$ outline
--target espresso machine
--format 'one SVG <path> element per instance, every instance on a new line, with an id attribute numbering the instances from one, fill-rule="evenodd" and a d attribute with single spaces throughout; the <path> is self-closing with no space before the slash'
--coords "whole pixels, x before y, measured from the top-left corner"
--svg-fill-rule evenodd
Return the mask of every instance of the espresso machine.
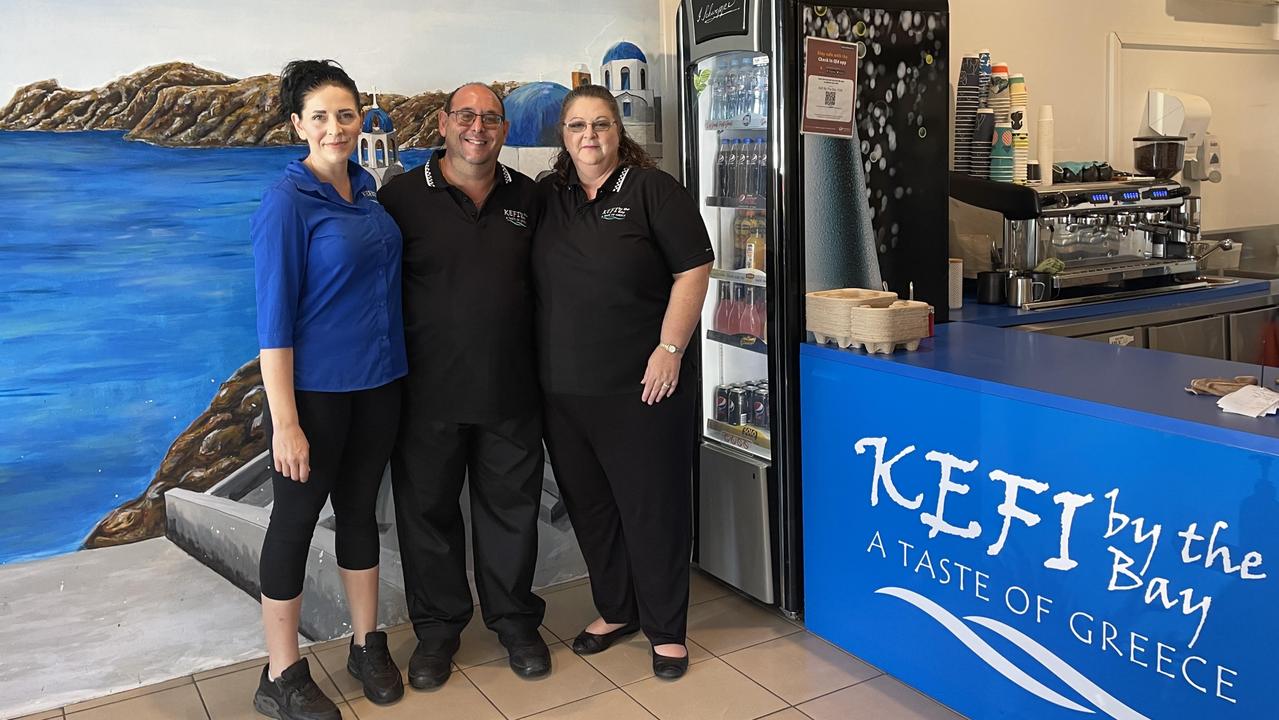
<path id="1" fill-rule="evenodd" d="M 1002 243 L 992 248 L 992 266 L 1013 281 L 1019 276 L 1042 278 L 1044 287 L 1029 295 L 1013 294 L 1014 304 L 1029 310 L 1207 287 L 1207 282 L 1198 279 L 1199 260 L 1221 244 L 1209 245 L 1199 241 L 1199 202 L 1190 202 L 1190 188 L 1171 180 L 1133 179 L 1032 186 L 995 182 L 952 172 L 950 195 L 958 201 L 1003 215 Z"/>

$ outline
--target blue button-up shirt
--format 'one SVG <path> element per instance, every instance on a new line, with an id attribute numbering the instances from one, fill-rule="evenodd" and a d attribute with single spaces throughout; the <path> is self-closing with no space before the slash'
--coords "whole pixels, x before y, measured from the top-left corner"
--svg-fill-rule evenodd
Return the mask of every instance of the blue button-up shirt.
<path id="1" fill-rule="evenodd" d="M 260 206 L 251 221 L 257 296 L 257 329 L 260 348 L 294 348 L 294 387 L 301 390 L 333 392 L 353 391 L 381 386 L 407 374 L 401 295 L 402 236 L 396 224 L 377 200 L 375 180 L 355 162 L 347 163 L 354 201 L 346 202 L 331 184 L 322 182 L 299 160 L 288 164 L 283 178 L 264 193 Z"/>

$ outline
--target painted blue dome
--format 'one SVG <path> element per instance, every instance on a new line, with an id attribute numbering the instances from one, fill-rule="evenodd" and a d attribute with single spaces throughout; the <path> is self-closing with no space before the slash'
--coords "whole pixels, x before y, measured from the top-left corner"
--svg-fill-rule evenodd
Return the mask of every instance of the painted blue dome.
<path id="1" fill-rule="evenodd" d="M 390 115 L 380 108 L 374 105 L 366 114 L 363 121 L 362 131 L 367 133 L 372 132 L 378 132 L 389 133 L 395 131 Z"/>
<path id="2" fill-rule="evenodd" d="M 562 102 L 569 92 L 568 88 L 557 83 L 541 81 L 526 84 L 511 92 L 504 100 L 506 115 L 510 123 L 510 128 L 505 144 L 514 147 L 554 147 L 559 145 L 558 125 Z"/>
<path id="3" fill-rule="evenodd" d="M 632 43 L 624 41 L 621 41 L 610 48 L 603 59 L 602 64 L 606 65 L 611 62 L 618 60 L 637 60 L 647 64 L 646 56 L 639 47 Z"/>

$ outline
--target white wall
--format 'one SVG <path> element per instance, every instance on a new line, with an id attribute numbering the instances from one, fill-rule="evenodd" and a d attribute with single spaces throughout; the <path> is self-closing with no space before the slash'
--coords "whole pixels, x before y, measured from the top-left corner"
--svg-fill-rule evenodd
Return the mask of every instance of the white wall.
<path id="1" fill-rule="evenodd" d="M 1204 223 L 1207 230 L 1279 223 L 1279 65 L 1274 7 L 1215 0 L 1024 0 L 1020 3 L 991 0 L 951 0 L 951 75 L 954 84 L 962 54 L 990 47 L 993 59 L 1009 63 L 1011 72 L 1024 73 L 1029 87 L 1031 129 L 1041 104 L 1054 105 L 1056 160 L 1109 160 L 1121 169 L 1131 169 L 1131 139 L 1140 129 L 1131 109 L 1143 101 L 1146 87 L 1172 87 L 1208 97 L 1215 115 L 1210 131 L 1219 134 L 1224 149 L 1223 183 L 1204 187 Z M 1111 69 L 1108 46 L 1112 32 L 1125 41 L 1119 54 L 1117 126 L 1114 156 L 1106 156 L 1108 101 L 1106 81 Z M 1232 51 L 1189 49 L 1190 45 L 1229 45 Z M 1165 47 L 1133 48 L 1135 40 Z"/>

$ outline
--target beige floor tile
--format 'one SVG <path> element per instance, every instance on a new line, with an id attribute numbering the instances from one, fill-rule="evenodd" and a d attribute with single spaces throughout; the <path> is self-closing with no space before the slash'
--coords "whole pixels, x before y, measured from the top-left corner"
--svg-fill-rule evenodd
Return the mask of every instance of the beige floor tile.
<path id="1" fill-rule="evenodd" d="M 653 720 L 653 716 L 633 699 L 619 689 L 597 695 L 533 715 L 525 720 L 599 720 L 603 718 L 610 720 Z"/>
<path id="2" fill-rule="evenodd" d="M 798 710 L 792 707 L 766 716 L 759 720 L 811 720 Z"/>
<path id="3" fill-rule="evenodd" d="M 604 652 L 581 657 L 618 686 L 629 684 L 652 677 L 651 645 L 642 632 L 628 638 L 625 642 L 614 645 Z M 708 651 L 690 640 L 687 645 L 690 657 L 690 664 L 701 662 L 715 657 Z"/>
<path id="4" fill-rule="evenodd" d="M 64 717 L 62 709 L 55 709 L 38 713 L 28 715 L 17 718 L 16 720 L 51 720 L 60 719 Z"/>
<path id="5" fill-rule="evenodd" d="M 196 681 L 197 687 L 212 720 L 248 720 L 259 717 L 253 709 L 252 699 L 260 680 L 261 664 L 219 676 Z M 309 653 L 304 653 L 313 679 L 327 696 L 336 700 L 340 698 L 338 690 L 323 667 Z"/>
<path id="6" fill-rule="evenodd" d="M 193 680 L 189 675 L 179 678 L 126 691 L 70 705 L 65 708 L 66 713 L 78 712 L 89 709 L 169 689 L 192 684 Z"/>
<path id="7" fill-rule="evenodd" d="M 92 708 L 67 715 L 75 720 L 208 720 L 209 717 L 194 684 L 188 682 L 187 684 Z"/>
<path id="8" fill-rule="evenodd" d="M 497 710 L 462 673 L 456 673 L 441 687 L 428 691 L 419 691 L 407 686 L 405 696 L 393 705 L 377 706 L 362 697 L 350 701 L 354 716 L 360 720 L 503 720 L 503 716 Z"/>
<path id="9" fill-rule="evenodd" d="M 593 602 L 589 584 L 582 584 L 546 595 L 545 599 L 547 605 L 543 625 L 561 640 L 568 642 L 599 616 Z"/>
<path id="10" fill-rule="evenodd" d="M 691 570 L 690 581 L 690 606 L 713 600 L 732 594 L 732 590 L 709 574 L 695 568 Z"/>
<path id="11" fill-rule="evenodd" d="M 732 595 L 692 606 L 689 611 L 688 637 L 698 644 L 717 655 L 722 655 L 773 639 L 799 632 L 799 628 L 788 622 L 775 611 L 765 609 L 741 597 Z"/>
<path id="12" fill-rule="evenodd" d="M 800 632 L 722 656 L 722 659 L 790 704 L 795 705 L 855 684 L 879 675 L 879 671 L 807 632 Z"/>
<path id="13" fill-rule="evenodd" d="M 798 706 L 802 712 L 814 720 L 963 720 L 962 717 L 887 675 L 882 675 L 865 682 L 816 699 Z"/>
<path id="14" fill-rule="evenodd" d="M 505 659 L 465 669 L 464 673 L 507 718 L 521 718 L 613 689 L 614 685 L 563 644 L 551 645 L 552 667 L 550 675 L 534 680 L 525 680 L 514 675 Z"/>
<path id="15" fill-rule="evenodd" d="M 719 720 L 752 720 L 785 708 L 787 704 L 719 659 L 713 659 L 691 666 L 684 678 L 674 681 L 653 678 L 626 686 L 623 690 L 661 720 L 703 720 L 710 717 Z"/>

